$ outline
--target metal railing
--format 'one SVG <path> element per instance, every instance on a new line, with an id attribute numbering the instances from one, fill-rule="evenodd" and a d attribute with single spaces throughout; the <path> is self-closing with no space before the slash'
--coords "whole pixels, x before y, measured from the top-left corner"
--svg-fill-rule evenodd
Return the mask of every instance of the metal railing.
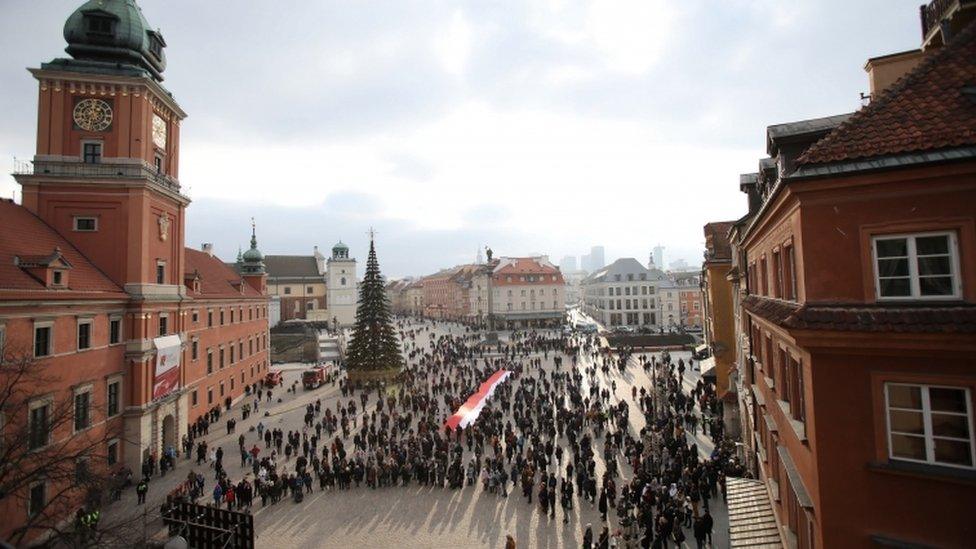
<path id="1" fill-rule="evenodd" d="M 956 7 L 962 7 L 976 3 L 974 0 L 933 0 L 926 5 L 920 6 L 922 31 L 922 35 L 923 41 L 927 39 L 930 32 L 934 29 L 940 26 L 941 22 L 950 11 Z"/>
<path id="2" fill-rule="evenodd" d="M 173 178 L 157 171 L 154 167 L 144 163 L 137 164 L 121 163 L 87 163 L 76 161 L 65 161 L 43 160 L 27 161 L 15 159 L 14 164 L 14 175 L 25 175 L 42 176 L 123 179 L 148 179 L 169 190 L 180 193 L 181 189 L 179 183 Z"/>

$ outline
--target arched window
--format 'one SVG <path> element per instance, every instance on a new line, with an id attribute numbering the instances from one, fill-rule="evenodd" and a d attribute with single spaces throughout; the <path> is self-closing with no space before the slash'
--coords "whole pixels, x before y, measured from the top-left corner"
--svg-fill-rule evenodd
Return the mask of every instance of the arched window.
<path id="1" fill-rule="evenodd" d="M 340 285 L 345 286 L 346 284 L 346 279 L 344 276 L 340 281 Z"/>

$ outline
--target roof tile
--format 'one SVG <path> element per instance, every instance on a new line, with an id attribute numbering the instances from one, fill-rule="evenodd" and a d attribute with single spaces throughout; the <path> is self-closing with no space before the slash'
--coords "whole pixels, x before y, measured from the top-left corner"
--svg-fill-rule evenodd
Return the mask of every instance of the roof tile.
<path id="1" fill-rule="evenodd" d="M 971 24 L 947 46 L 932 54 L 919 65 L 803 154 L 798 161 L 799 165 L 820 164 L 875 157 L 976 145 L 976 102 L 963 88 L 976 82 L 976 24 Z"/>

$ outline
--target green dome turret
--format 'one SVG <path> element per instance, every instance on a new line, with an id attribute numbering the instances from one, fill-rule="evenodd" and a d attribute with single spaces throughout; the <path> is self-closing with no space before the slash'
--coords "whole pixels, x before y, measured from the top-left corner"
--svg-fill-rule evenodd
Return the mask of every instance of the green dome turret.
<path id="1" fill-rule="evenodd" d="M 349 247 L 340 240 L 332 249 L 333 254 L 332 257 L 334 259 L 348 259 L 349 255 Z"/>
<path id="2" fill-rule="evenodd" d="M 250 248 L 241 255 L 241 270 L 242 274 L 261 274 L 265 273 L 265 265 L 263 261 L 263 254 L 257 249 L 256 232 L 256 228 L 252 219 L 252 235 Z"/>
<path id="3" fill-rule="evenodd" d="M 146 72 L 157 81 L 162 81 L 162 74 L 166 67 L 165 49 L 166 43 L 159 31 L 151 28 L 135 0 L 88 0 L 67 19 L 64 28 L 64 37 L 68 44 L 65 51 L 73 57 L 76 65 L 92 65 L 109 64 L 122 70 L 126 69 Z"/>

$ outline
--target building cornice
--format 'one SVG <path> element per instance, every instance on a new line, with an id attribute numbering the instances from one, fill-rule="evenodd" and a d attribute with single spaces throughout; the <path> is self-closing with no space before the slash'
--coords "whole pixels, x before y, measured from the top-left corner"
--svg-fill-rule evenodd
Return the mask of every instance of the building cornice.
<path id="1" fill-rule="evenodd" d="M 187 114 L 177 103 L 169 91 L 152 79 L 144 77 L 78 72 L 39 68 L 28 68 L 29 72 L 40 82 L 42 91 L 50 88 L 56 92 L 66 91 L 70 93 L 104 95 L 132 95 L 136 97 L 144 96 L 147 90 L 180 120 L 186 119 Z"/>

